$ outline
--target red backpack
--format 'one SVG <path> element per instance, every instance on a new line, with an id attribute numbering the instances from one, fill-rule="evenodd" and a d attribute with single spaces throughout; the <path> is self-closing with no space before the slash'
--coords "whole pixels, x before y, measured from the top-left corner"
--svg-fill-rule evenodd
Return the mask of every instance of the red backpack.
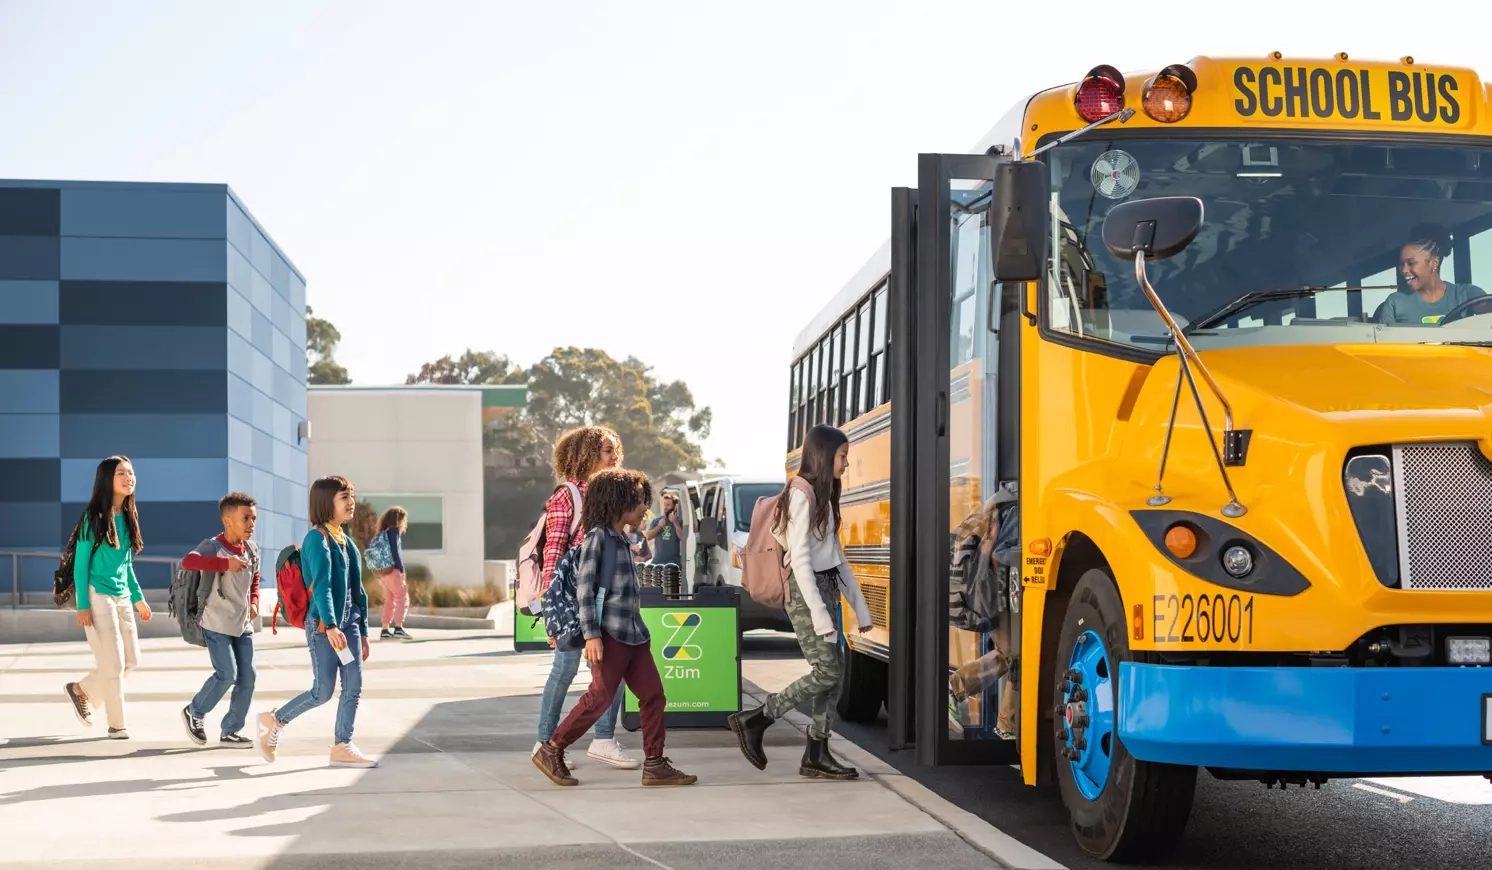
<path id="1" fill-rule="evenodd" d="M 794 476 L 788 485 L 777 495 L 758 498 L 752 512 L 751 526 L 745 547 L 738 551 L 741 567 L 742 586 L 756 603 L 769 607 L 785 608 L 788 600 L 788 585 L 791 569 L 788 553 L 776 537 L 771 527 L 779 500 L 789 498 L 794 487 L 805 493 L 811 513 L 815 502 L 812 486 L 800 477 Z"/>
<path id="2" fill-rule="evenodd" d="M 272 619 L 272 634 L 277 634 L 278 617 L 283 610 L 288 625 L 304 629 L 308 606 L 310 587 L 301 570 L 299 545 L 289 545 L 281 550 L 277 557 L 275 578 L 278 599 Z M 327 532 L 319 527 L 315 528 L 325 539 L 329 538 Z"/>

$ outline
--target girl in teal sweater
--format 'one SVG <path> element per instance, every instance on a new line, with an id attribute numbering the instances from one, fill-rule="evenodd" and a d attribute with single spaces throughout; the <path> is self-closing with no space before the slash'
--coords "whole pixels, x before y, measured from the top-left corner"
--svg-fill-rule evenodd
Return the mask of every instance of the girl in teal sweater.
<path id="1" fill-rule="evenodd" d="M 333 476 L 317 479 L 309 490 L 309 516 L 313 528 L 307 533 L 300 548 L 302 572 L 309 592 L 305 629 L 313 670 L 313 686 L 279 708 L 260 714 L 258 721 L 258 748 L 266 761 L 274 762 L 282 729 L 297 717 L 329 701 L 340 676 L 341 689 L 335 725 L 335 742 L 330 751 L 330 767 L 370 768 L 377 766 L 351 742 L 362 682 L 362 663 L 369 655 L 367 595 L 361 579 L 361 553 L 343 528 L 353 518 L 355 503 L 352 485 L 345 478 Z"/>
<path id="2" fill-rule="evenodd" d="M 140 656 L 135 616 L 147 622 L 153 617 L 136 578 L 131 557 L 144 547 L 135 504 L 136 475 L 128 458 L 116 455 L 103 460 L 96 469 L 92 497 L 80 521 L 73 576 L 77 605 L 77 623 L 82 626 L 95 659 L 95 669 L 78 682 L 68 683 L 64 688 L 78 721 L 91 728 L 94 705 L 104 704 L 110 739 L 128 739 L 122 686 L 123 676 L 136 668 Z"/>

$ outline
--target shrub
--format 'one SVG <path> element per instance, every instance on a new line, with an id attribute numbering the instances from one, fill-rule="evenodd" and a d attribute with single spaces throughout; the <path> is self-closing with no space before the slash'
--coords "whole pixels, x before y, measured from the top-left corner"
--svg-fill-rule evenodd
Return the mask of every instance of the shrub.
<path id="1" fill-rule="evenodd" d="M 506 592 L 500 585 L 488 583 L 481 587 L 460 587 L 436 584 L 428 567 L 423 565 L 408 565 L 406 573 L 410 606 L 430 608 L 489 607 L 505 600 Z M 364 583 L 370 609 L 383 606 L 384 596 L 381 579 L 365 568 Z"/>

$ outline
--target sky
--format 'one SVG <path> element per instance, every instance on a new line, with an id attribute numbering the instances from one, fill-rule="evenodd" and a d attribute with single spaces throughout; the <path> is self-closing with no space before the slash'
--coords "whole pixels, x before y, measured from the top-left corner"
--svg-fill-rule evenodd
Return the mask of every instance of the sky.
<path id="1" fill-rule="evenodd" d="M 1202 55 L 1399 58 L 1492 71 L 1486 35 L 1446 3 L 1256 3 L 1249 6 L 1103 3 L 913 2 L 557 2 L 413 2 L 0 0 L 0 178 L 229 183 L 307 279 L 309 303 L 344 335 L 337 357 L 358 384 L 400 383 L 424 362 L 468 349 L 497 351 L 528 365 L 558 346 L 591 346 L 646 361 L 662 379 L 683 379 L 715 417 L 705 456 L 741 473 L 781 473 L 784 454 L 788 365 L 794 338 L 889 235 L 889 188 L 914 185 L 918 152 L 966 152 L 1006 111 L 1031 92 L 1072 82 L 1099 62 L 1140 71 Z"/>

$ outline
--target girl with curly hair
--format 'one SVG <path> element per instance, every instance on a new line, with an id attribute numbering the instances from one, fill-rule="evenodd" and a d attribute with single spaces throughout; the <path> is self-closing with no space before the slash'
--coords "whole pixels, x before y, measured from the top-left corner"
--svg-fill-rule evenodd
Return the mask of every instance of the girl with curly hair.
<path id="1" fill-rule="evenodd" d="M 550 497 L 545 508 L 545 544 L 541 574 L 541 590 L 547 588 L 558 562 L 569 549 L 581 543 L 588 528 L 575 520 L 583 517 L 587 482 L 597 472 L 620 466 L 623 456 L 621 440 L 613 429 L 599 426 L 587 426 L 570 430 L 560 437 L 553 450 L 553 471 L 561 483 Z M 577 674 L 582 656 L 582 650 L 556 650 L 542 698 L 538 732 L 533 755 L 551 738 L 560 720 L 566 695 Z M 641 763 L 628 754 L 615 739 L 615 728 L 624 693 L 619 692 L 611 705 L 596 722 L 593 741 L 587 752 L 588 757 L 617 768 L 636 769 Z M 576 503 L 572 493 L 580 493 L 580 504 Z"/>

